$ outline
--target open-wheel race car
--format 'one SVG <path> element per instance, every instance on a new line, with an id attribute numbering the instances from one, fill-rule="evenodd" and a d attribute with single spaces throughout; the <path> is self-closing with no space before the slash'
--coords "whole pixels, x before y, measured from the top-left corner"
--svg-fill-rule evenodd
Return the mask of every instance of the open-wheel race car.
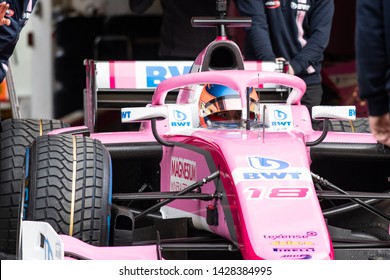
<path id="1" fill-rule="evenodd" d="M 353 106 L 314 106 L 311 116 L 306 106 L 299 104 L 307 86 L 300 78 L 283 73 L 283 63 L 244 61 L 237 45 L 228 39 L 224 31 L 225 27 L 248 24 L 248 20 L 222 18 L 216 19 L 194 18 L 194 24 L 219 26 L 219 36 L 200 53 L 188 72 L 160 81 L 146 106 L 128 106 L 126 90 L 142 88 L 138 83 L 153 83 L 155 76 L 140 73 L 154 62 L 138 65 L 134 62 L 106 62 L 86 61 L 87 81 L 85 104 L 85 126 L 53 129 L 45 135 L 38 136 L 27 148 L 21 189 L 12 194 L 20 194 L 17 222 L 8 228 L 14 235 L 17 259 L 123 259 L 127 260 L 186 259 L 294 260 L 363 259 L 390 259 L 390 193 L 390 150 L 376 142 L 370 133 L 330 131 L 329 122 L 333 120 L 354 121 L 356 114 Z M 104 108 L 121 107 L 122 131 L 97 132 L 98 105 Z M 322 130 L 313 130 L 312 119 L 323 121 Z"/>

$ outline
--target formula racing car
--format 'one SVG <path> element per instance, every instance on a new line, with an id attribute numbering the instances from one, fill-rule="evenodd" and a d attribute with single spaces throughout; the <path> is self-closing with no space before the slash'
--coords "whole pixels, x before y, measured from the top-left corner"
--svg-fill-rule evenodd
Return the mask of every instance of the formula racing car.
<path id="1" fill-rule="evenodd" d="M 245 61 L 237 44 L 228 39 L 224 28 L 251 24 L 248 18 L 193 18 L 194 26 L 218 26 L 218 35 L 189 66 L 184 62 L 160 62 L 162 69 L 172 70 L 171 63 L 175 63 L 184 72 L 159 81 L 145 107 L 130 101 L 128 97 L 136 91 L 142 95 L 159 75 L 152 71 L 141 72 L 155 62 L 104 61 L 86 60 L 87 82 L 85 105 L 85 126 L 53 128 L 44 135 L 38 136 L 26 150 L 20 194 L 17 223 L 9 231 L 15 234 L 15 252 L 18 259 L 123 259 L 128 260 L 197 259 L 282 260 L 390 259 L 390 149 L 376 142 L 371 133 L 332 131 L 329 124 L 336 121 L 355 122 L 356 114 L 354 106 L 315 106 L 311 114 L 300 102 L 307 86 L 300 78 L 284 73 L 285 63 Z M 120 109 L 121 131 L 98 131 L 98 108 Z M 313 119 L 322 122 L 321 130 L 313 130 Z"/>

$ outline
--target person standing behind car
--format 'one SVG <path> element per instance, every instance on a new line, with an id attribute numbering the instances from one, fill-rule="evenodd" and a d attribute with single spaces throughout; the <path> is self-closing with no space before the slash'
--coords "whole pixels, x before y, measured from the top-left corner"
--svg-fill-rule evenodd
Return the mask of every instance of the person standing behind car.
<path id="1" fill-rule="evenodd" d="M 216 16 L 216 0 L 161 0 L 162 12 L 161 41 L 158 54 L 161 59 L 188 60 L 194 60 L 200 52 L 210 43 L 216 38 L 216 29 L 210 28 L 196 28 L 191 26 L 191 18 L 194 16 Z M 137 14 L 142 14 L 153 4 L 154 0 L 129 0 L 130 9 Z"/>
<path id="2" fill-rule="evenodd" d="M 390 147 L 390 69 L 390 0 L 358 0 L 356 4 L 356 36 L 355 40 L 356 48 L 356 54 L 359 94 L 361 98 L 367 100 L 368 106 L 369 122 L 371 131 L 378 142 Z"/>
<path id="3" fill-rule="evenodd" d="M 13 0 L 9 1 L 4 1 L 0 3 L 0 82 L 2 82 L 6 76 L 6 74 L 8 67 L 8 63 L 9 59 L 12 55 L 16 46 L 20 33 L 27 22 L 32 12 L 37 0 Z"/>
<path id="4" fill-rule="evenodd" d="M 289 63 L 288 73 L 302 78 L 306 83 L 307 89 L 301 101 L 302 104 L 307 106 L 310 113 L 312 107 L 321 104 L 323 91 L 321 81 L 321 72 L 323 56 L 324 51 L 328 44 L 330 35 L 334 11 L 334 4 L 333 0 L 282 0 L 278 1 L 274 0 L 235 0 L 238 9 L 243 16 L 248 16 L 252 18 L 252 26 L 246 29 L 246 40 L 244 50 L 244 55 L 246 60 L 256 60 L 267 61 L 284 60 Z"/>

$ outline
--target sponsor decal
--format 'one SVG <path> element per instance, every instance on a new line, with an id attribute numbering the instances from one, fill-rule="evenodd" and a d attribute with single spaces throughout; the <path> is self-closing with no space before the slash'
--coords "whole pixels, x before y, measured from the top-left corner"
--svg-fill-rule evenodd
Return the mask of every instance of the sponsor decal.
<path id="1" fill-rule="evenodd" d="M 291 168 L 289 163 L 281 160 L 273 159 L 269 158 L 252 156 L 253 157 L 248 157 L 249 166 L 253 168 L 262 171 L 258 172 L 255 172 L 247 170 L 242 173 L 242 178 L 245 180 L 298 180 L 302 179 L 309 180 L 308 171 L 302 168 Z"/>
<path id="2" fill-rule="evenodd" d="M 274 116 L 276 120 L 286 120 L 288 116 L 287 115 L 286 113 L 281 110 L 274 110 Z"/>
<path id="3" fill-rule="evenodd" d="M 259 173 L 251 172 L 244 172 L 243 175 L 244 180 L 298 180 L 303 179 L 303 176 L 301 172 L 257 172 Z"/>
<path id="4" fill-rule="evenodd" d="M 292 129 L 293 128 L 293 124 L 292 111 L 290 106 L 282 105 L 268 105 L 267 108 L 265 116 L 265 123 L 269 130 L 272 131 L 288 131 Z"/>
<path id="5" fill-rule="evenodd" d="M 252 157 L 248 157 L 248 162 L 251 169 L 247 168 L 236 168 L 233 172 L 234 181 L 239 182 L 243 180 L 301 180 L 310 181 L 311 177 L 310 173 L 306 168 L 296 167 L 290 167 L 289 163 L 285 161 L 274 159 L 262 157 L 250 156 Z"/>
<path id="6" fill-rule="evenodd" d="M 197 167 L 196 162 L 191 160 L 178 157 L 171 157 L 170 188 L 171 191 L 179 191 L 187 187 L 196 182 L 197 176 Z"/>
<path id="7" fill-rule="evenodd" d="M 286 113 L 281 110 L 274 110 L 274 117 L 275 121 L 272 121 L 271 124 L 274 127 L 289 127 L 292 125 L 292 121 L 288 121 L 287 119 L 288 117 L 287 113 Z"/>
<path id="8" fill-rule="evenodd" d="M 168 78 L 189 73 L 191 66 L 185 66 L 180 69 L 176 66 L 170 65 L 166 65 L 168 66 L 146 66 L 146 73 L 147 87 L 149 88 L 153 88 L 157 86 L 160 82 L 167 79 Z"/>
<path id="9" fill-rule="evenodd" d="M 173 117 L 174 121 L 171 122 L 171 126 L 176 127 L 191 127 L 191 121 L 189 121 L 187 120 L 187 116 L 184 112 L 177 110 L 173 110 Z"/>
<path id="10" fill-rule="evenodd" d="M 41 233 L 40 236 L 40 247 L 44 249 L 45 255 L 45 260 L 54 260 L 53 253 L 53 251 L 50 243 L 48 239 Z"/>
<path id="11" fill-rule="evenodd" d="M 291 9 L 295 10 L 304 11 L 308 11 L 310 9 L 310 5 L 307 4 L 307 1 L 302 1 L 302 0 L 300 1 L 298 0 L 298 3 L 294 2 L 291 2 L 291 6 L 290 4 Z"/>
<path id="12" fill-rule="evenodd" d="M 273 241 L 272 240 L 271 245 L 276 246 L 313 246 L 314 244 L 313 242 L 309 241 L 294 241 L 288 240 L 290 241 Z"/>
<path id="13" fill-rule="evenodd" d="M 282 255 L 281 258 L 284 259 L 312 259 L 312 256 L 309 254 L 290 254 L 288 255 Z"/>
<path id="14" fill-rule="evenodd" d="M 248 158 L 250 166 L 256 169 L 265 170 L 279 170 L 288 168 L 290 165 L 289 163 L 284 161 L 273 159 L 261 157 L 257 157 L 253 156 L 255 157 L 250 157 Z"/>
<path id="15" fill-rule="evenodd" d="M 268 1 L 264 3 L 265 7 L 269 9 L 274 9 L 279 8 L 281 4 L 280 5 L 280 1 Z"/>
<path id="16" fill-rule="evenodd" d="M 122 119 L 130 119 L 131 117 L 131 111 L 122 111 L 121 116 L 122 114 Z"/>
<path id="17" fill-rule="evenodd" d="M 276 128 L 275 127 L 283 128 L 283 131 L 285 127 L 286 128 L 291 127 L 292 123 L 291 121 L 275 121 L 271 122 L 272 127 Z"/>
<path id="18" fill-rule="evenodd" d="M 263 235 L 264 239 L 278 240 L 281 239 L 305 239 L 310 237 L 314 237 L 318 235 L 318 233 L 314 231 L 309 231 L 303 234 L 286 234 L 268 235 Z"/>
<path id="19" fill-rule="evenodd" d="M 291 126 L 292 122 L 288 120 L 287 121 L 288 116 L 287 113 L 286 113 L 281 110 L 274 110 L 274 121 L 271 122 L 271 125 L 274 127 L 287 127 Z"/>
<path id="20" fill-rule="evenodd" d="M 177 121 L 183 121 L 187 119 L 187 115 L 184 113 L 178 110 L 174 110 L 174 119 Z"/>
<path id="21" fill-rule="evenodd" d="M 173 130 L 179 130 L 185 128 L 191 128 L 193 127 L 191 111 L 189 107 L 181 107 L 179 111 L 177 108 L 179 107 L 171 107 L 169 112 L 170 120 L 169 124 L 172 131 Z"/>
<path id="22" fill-rule="evenodd" d="M 276 252 L 315 252 L 315 248 L 311 247 L 309 248 L 273 248 L 273 251 Z"/>

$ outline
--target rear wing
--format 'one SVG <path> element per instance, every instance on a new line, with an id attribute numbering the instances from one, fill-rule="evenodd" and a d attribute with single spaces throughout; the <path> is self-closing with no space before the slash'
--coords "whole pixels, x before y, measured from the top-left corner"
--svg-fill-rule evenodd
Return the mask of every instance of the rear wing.
<path id="1" fill-rule="evenodd" d="M 96 131 L 96 126 L 97 112 L 98 108 L 113 109 L 119 109 L 123 107 L 142 106 L 151 103 L 153 93 L 157 85 L 164 80 L 174 76 L 190 73 L 194 63 L 193 61 L 105 61 L 85 60 L 84 62 L 86 69 L 86 88 L 84 94 L 84 122 L 91 132 Z M 285 72 L 285 63 L 253 61 L 244 61 L 244 66 L 245 70 L 252 70 L 278 72 Z M 266 92 L 273 91 L 280 92 L 280 95 L 287 92 L 285 88 L 272 85 L 264 85 L 264 89 L 258 89 Z M 175 96 L 171 95 L 169 101 L 175 102 Z"/>

